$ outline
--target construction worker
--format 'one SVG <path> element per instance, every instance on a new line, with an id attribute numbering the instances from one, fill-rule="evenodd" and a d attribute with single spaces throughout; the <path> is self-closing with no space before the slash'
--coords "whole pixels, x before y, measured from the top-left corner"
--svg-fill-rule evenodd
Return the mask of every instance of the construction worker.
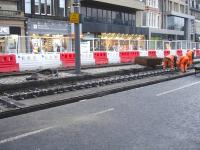
<path id="1" fill-rule="evenodd" d="M 180 58 L 179 56 L 179 60 L 178 58 L 177 64 L 179 68 L 181 71 L 182 73 L 183 71 L 183 73 L 187 71 L 187 68 L 189 64 L 189 57 L 187 56 L 181 56 Z"/>
<path id="2" fill-rule="evenodd" d="M 166 67 L 170 67 L 171 70 L 174 70 L 176 67 L 177 56 L 171 55 L 167 55 L 163 60 L 163 68 L 165 71 Z"/>
<path id="3" fill-rule="evenodd" d="M 189 59 L 189 65 L 190 67 L 193 63 L 194 56 L 194 52 L 191 50 L 190 50 L 186 53 L 186 57 L 187 55 Z"/>

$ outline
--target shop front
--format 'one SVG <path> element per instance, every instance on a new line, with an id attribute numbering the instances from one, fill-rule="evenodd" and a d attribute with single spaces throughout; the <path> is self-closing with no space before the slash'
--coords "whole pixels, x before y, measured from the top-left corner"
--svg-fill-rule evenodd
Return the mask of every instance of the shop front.
<path id="1" fill-rule="evenodd" d="M 59 52 L 68 51 L 71 47 L 71 39 L 69 36 L 71 31 L 71 27 L 67 22 L 63 21 L 52 20 L 32 19 L 28 19 L 28 24 L 27 33 L 28 37 L 27 48 L 29 53 L 38 53 L 55 52 Z"/>
<path id="2" fill-rule="evenodd" d="M 89 35 L 87 35 L 83 36 L 83 40 L 86 41 L 90 41 L 91 49 L 91 51 L 115 51 L 117 52 L 121 51 L 136 50 L 143 49 L 145 44 L 144 42 L 145 38 L 144 35 L 134 34 L 129 34 L 111 33 L 101 33 L 101 34 L 94 36 L 94 39 L 92 36 L 89 38 L 88 39 Z"/>
<path id="3" fill-rule="evenodd" d="M 21 40 L 20 42 L 21 31 L 21 27 L 13 26 L 4 25 L 0 25 L 0 53 L 18 53 L 20 51 L 23 46 L 23 44 Z"/>

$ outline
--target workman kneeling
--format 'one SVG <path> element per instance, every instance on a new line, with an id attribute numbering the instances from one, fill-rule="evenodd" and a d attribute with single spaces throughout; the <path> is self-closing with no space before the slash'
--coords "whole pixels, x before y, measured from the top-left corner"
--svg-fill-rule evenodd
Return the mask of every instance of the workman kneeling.
<path id="1" fill-rule="evenodd" d="M 179 60 L 178 58 L 177 64 L 179 68 L 181 71 L 182 73 L 183 71 L 183 73 L 187 71 L 187 68 L 189 64 L 189 57 L 187 56 L 181 56 L 180 58 L 179 56 Z"/>
<path id="2" fill-rule="evenodd" d="M 186 57 L 187 55 L 189 59 L 189 65 L 190 67 L 193 63 L 194 56 L 194 52 L 191 50 L 190 50 L 186 53 Z"/>
<path id="3" fill-rule="evenodd" d="M 165 71 L 166 67 L 170 67 L 171 70 L 174 70 L 176 67 L 177 56 L 171 55 L 167 55 L 163 60 L 163 68 Z"/>

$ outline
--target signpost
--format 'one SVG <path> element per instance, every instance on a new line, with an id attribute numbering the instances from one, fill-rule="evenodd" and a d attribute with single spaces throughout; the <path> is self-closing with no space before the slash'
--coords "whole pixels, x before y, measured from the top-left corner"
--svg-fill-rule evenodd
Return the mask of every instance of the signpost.
<path id="1" fill-rule="evenodd" d="M 79 26 L 80 20 L 80 0 L 74 0 L 73 6 L 74 8 L 74 13 L 71 13 L 70 16 L 70 22 L 73 23 L 74 23 L 75 27 L 75 57 L 76 55 L 75 64 L 75 70 L 76 74 L 80 74 L 81 72 L 81 67 L 80 52 L 80 24 Z"/>

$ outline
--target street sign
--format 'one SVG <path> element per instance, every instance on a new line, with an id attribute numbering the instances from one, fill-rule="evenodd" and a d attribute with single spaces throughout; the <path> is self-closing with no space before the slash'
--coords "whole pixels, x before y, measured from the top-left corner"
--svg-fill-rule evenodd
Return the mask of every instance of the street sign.
<path id="1" fill-rule="evenodd" d="M 78 13 L 71 13 L 70 16 L 70 23 L 79 23 L 80 19 L 80 14 Z"/>

